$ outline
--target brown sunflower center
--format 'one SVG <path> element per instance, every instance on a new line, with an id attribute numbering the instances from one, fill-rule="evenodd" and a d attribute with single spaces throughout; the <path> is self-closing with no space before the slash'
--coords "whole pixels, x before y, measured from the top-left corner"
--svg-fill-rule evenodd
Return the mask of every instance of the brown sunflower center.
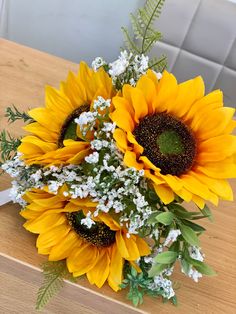
<path id="1" fill-rule="evenodd" d="M 196 154 L 196 141 L 190 129 L 185 124 L 175 117 L 166 113 L 158 113 L 153 115 L 149 115 L 143 118 L 134 130 L 134 134 L 137 141 L 144 149 L 143 155 L 147 157 L 156 167 L 160 168 L 162 174 L 170 174 L 178 176 L 189 170 L 193 165 Z"/>
<path id="2" fill-rule="evenodd" d="M 96 222 L 89 228 L 81 223 L 81 220 L 86 217 L 84 216 L 82 211 L 77 211 L 79 212 L 67 213 L 67 218 L 69 223 L 77 234 L 90 243 L 96 246 L 97 247 L 107 247 L 111 245 L 115 242 L 115 236 L 116 232 L 112 230 L 105 224 L 101 222 Z"/>
<path id="3" fill-rule="evenodd" d="M 77 135 L 76 131 L 77 129 L 77 125 L 75 121 L 74 120 L 80 116 L 83 112 L 85 112 L 89 111 L 90 107 L 88 104 L 85 104 L 74 110 L 66 119 L 63 124 L 61 128 L 60 133 L 58 140 L 58 146 L 59 148 L 64 147 L 63 142 L 66 139 L 70 139 L 77 140 Z"/>

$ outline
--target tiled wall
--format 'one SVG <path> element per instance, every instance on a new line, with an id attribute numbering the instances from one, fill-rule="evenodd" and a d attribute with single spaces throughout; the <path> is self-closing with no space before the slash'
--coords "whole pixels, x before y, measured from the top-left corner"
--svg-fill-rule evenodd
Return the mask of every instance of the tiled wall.
<path id="1" fill-rule="evenodd" d="M 209 91 L 216 88 L 223 89 L 225 97 L 225 104 L 236 107 L 236 4 L 226 0 L 166 0 L 166 4 L 160 19 L 156 24 L 157 28 L 161 30 L 164 36 L 162 43 L 153 49 L 153 54 L 158 54 L 162 53 L 167 54 L 169 61 L 169 69 L 182 81 L 198 75 L 202 75 L 206 83 L 206 90 Z"/>

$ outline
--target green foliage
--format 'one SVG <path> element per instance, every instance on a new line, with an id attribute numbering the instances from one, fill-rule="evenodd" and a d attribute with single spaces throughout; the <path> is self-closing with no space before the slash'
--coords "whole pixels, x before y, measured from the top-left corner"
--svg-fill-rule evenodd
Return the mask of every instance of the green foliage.
<path id="1" fill-rule="evenodd" d="M 159 253 L 154 259 L 154 260 L 156 263 L 165 264 L 169 264 L 174 263 L 178 256 L 178 253 L 174 251 L 167 251 L 165 252 Z"/>
<path id="2" fill-rule="evenodd" d="M 43 263 L 42 266 L 44 276 L 44 280 L 42 285 L 39 289 L 37 297 L 36 306 L 36 310 L 40 310 L 49 302 L 51 298 L 57 294 L 61 289 L 63 286 L 63 278 L 74 281 L 72 276 L 68 271 L 65 261 L 49 262 L 50 261 Z"/>
<path id="3" fill-rule="evenodd" d="M 205 263 L 195 259 L 191 258 L 187 249 L 185 249 L 183 253 L 183 259 L 181 260 L 181 264 L 186 275 L 186 272 L 187 274 L 191 266 L 192 266 L 198 271 L 204 275 L 211 276 L 215 276 L 216 274 L 216 273 L 210 266 Z"/>
<path id="4" fill-rule="evenodd" d="M 154 263 L 148 273 L 150 277 L 153 277 L 158 275 L 167 267 L 166 264 L 164 264 L 156 263 L 155 265 Z"/>
<path id="5" fill-rule="evenodd" d="M 203 217 L 207 217 L 212 223 L 214 219 L 213 218 L 212 212 L 211 211 L 209 207 L 205 204 L 204 208 L 202 209 L 200 209 L 202 214 L 205 216 Z"/>
<path id="6" fill-rule="evenodd" d="M 180 224 L 180 230 L 182 235 L 186 242 L 194 246 L 199 246 L 200 244 L 199 239 L 196 234 L 192 229 L 192 228 L 182 224 L 181 226 Z"/>
<path id="7" fill-rule="evenodd" d="M 165 225 L 170 225 L 172 223 L 175 216 L 174 215 L 172 212 L 164 212 L 162 213 L 157 215 L 155 218 L 157 221 Z"/>
<path id="8" fill-rule="evenodd" d="M 14 138 L 14 137 L 10 135 L 10 133 L 4 130 L 0 132 L 0 142 L 1 158 L 2 162 L 4 162 L 12 157 L 16 154 L 17 149 L 21 142 L 20 143 L 20 139 Z"/>
<path id="9" fill-rule="evenodd" d="M 157 296 L 162 296 L 164 292 L 160 289 L 155 290 L 151 289 L 151 284 L 153 283 L 153 279 L 149 277 L 148 273 L 145 270 L 140 273 L 139 273 L 132 267 L 127 267 L 126 270 L 125 278 L 122 283 L 121 286 L 122 289 L 127 288 L 129 288 L 128 295 L 127 293 L 127 297 L 131 302 L 132 300 L 133 305 L 137 307 L 137 306 L 142 304 L 144 295 Z M 171 300 L 175 305 L 176 303 L 176 297 L 174 297 L 174 301 L 172 297 Z"/>
<path id="10" fill-rule="evenodd" d="M 13 104 L 12 107 L 7 107 L 6 110 L 5 117 L 7 117 L 9 123 L 12 123 L 18 120 L 23 120 L 23 122 L 27 122 L 31 123 L 35 121 L 28 115 L 28 114 L 24 112 L 20 112 Z"/>
<path id="11" fill-rule="evenodd" d="M 123 27 L 122 30 L 124 35 L 126 48 L 134 54 L 146 54 L 152 49 L 156 42 L 160 40 L 162 36 L 160 32 L 155 30 L 154 25 L 155 20 L 159 18 L 162 8 L 164 4 L 165 0 L 147 0 L 145 6 L 137 11 L 137 15 L 131 14 L 131 22 L 132 26 L 133 34 L 130 34 L 127 29 Z M 165 56 L 163 56 L 159 59 L 154 59 L 150 61 L 149 67 L 161 72 L 166 66 L 167 60 Z M 133 40 L 134 36 L 137 41 Z"/>

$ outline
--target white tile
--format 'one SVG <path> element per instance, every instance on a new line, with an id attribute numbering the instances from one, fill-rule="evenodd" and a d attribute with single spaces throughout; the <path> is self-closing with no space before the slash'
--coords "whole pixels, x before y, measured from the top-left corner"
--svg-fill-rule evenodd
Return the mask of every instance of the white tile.
<path id="1" fill-rule="evenodd" d="M 222 67 L 222 66 L 218 64 L 197 56 L 188 52 L 182 50 L 180 53 L 172 70 L 180 82 L 190 79 L 199 75 L 203 77 L 205 84 L 206 88 L 206 92 L 210 91 L 214 85 Z"/>
<path id="2" fill-rule="evenodd" d="M 235 39 L 236 31 L 236 4 L 230 2 L 225 0 L 202 0 L 202 1 L 193 20 L 189 31 L 183 43 L 183 49 L 219 63 L 224 63 L 232 45 Z"/>
<path id="3" fill-rule="evenodd" d="M 222 90 L 224 94 L 224 102 L 226 106 L 236 107 L 236 72 L 228 68 L 224 67 L 221 72 L 218 78 L 214 87 L 214 89 L 217 89 L 218 88 Z"/>
<path id="4" fill-rule="evenodd" d="M 155 25 L 157 29 L 161 31 L 163 35 L 163 41 L 176 46 L 179 47 L 181 46 L 190 25 L 193 17 L 198 7 L 200 0 L 166 0 L 160 17 L 157 21 Z"/>

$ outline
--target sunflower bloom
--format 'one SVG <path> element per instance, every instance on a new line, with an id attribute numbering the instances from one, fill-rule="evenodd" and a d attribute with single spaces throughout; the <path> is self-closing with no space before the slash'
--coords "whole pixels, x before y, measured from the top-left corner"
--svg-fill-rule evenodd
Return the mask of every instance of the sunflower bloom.
<path id="1" fill-rule="evenodd" d="M 112 101 L 115 109 L 109 116 L 118 125 L 113 135 L 118 147 L 124 154 L 124 162 L 127 166 L 144 170 L 146 178 L 150 179 L 156 192 L 162 201 L 167 204 L 173 201 L 176 194 L 187 202 L 192 201 L 203 209 L 206 199 L 217 206 L 219 198 L 232 200 L 233 194 L 230 186 L 226 179 L 236 177 L 236 164 L 235 160 L 236 148 L 236 137 L 230 134 L 236 125 L 233 116 L 236 109 L 223 107 L 223 96 L 220 90 L 214 91 L 204 97 L 204 84 L 202 78 L 200 77 L 178 84 L 174 76 L 165 71 L 159 82 L 153 72 L 149 70 L 146 75 L 142 76 L 135 87 L 124 85 L 121 96 L 115 96 Z"/>
<path id="2" fill-rule="evenodd" d="M 90 283 L 96 285 L 100 288 L 107 281 L 113 290 L 118 291 L 123 278 L 123 269 L 124 261 L 127 260 L 134 266 L 136 261 L 140 256 L 144 256 L 150 254 L 150 249 L 144 240 L 137 236 L 133 235 L 127 236 L 127 230 L 120 227 L 118 223 L 107 214 L 100 214 L 89 228 L 81 223 L 82 217 L 88 213 L 94 211 L 96 204 L 87 199 L 80 199 L 74 200 L 64 197 L 62 193 L 54 195 L 42 190 L 35 190 L 26 193 L 24 197 L 28 204 L 21 214 L 28 221 L 23 225 L 27 230 L 33 233 L 39 234 L 36 245 L 38 249 L 39 254 L 49 255 L 49 261 L 56 261 L 66 259 L 68 270 L 76 277 L 86 274 Z"/>
<path id="3" fill-rule="evenodd" d="M 24 160 L 29 164 L 60 164 L 71 163 L 76 164 L 80 163 L 89 152 L 89 143 L 81 139 L 81 135 L 79 129 L 74 120 L 79 117 L 81 113 L 92 110 L 94 100 L 99 96 L 109 99 L 113 94 L 112 82 L 108 75 L 101 67 L 96 73 L 88 67 L 85 63 L 81 62 L 77 76 L 70 72 L 66 82 L 62 82 L 59 91 L 49 86 L 46 89 L 46 97 L 45 102 L 46 104 L 44 108 L 36 108 L 29 111 L 29 115 L 36 121 L 24 127 L 25 131 L 32 133 L 24 137 L 21 144 L 17 150 L 23 154 Z"/>

